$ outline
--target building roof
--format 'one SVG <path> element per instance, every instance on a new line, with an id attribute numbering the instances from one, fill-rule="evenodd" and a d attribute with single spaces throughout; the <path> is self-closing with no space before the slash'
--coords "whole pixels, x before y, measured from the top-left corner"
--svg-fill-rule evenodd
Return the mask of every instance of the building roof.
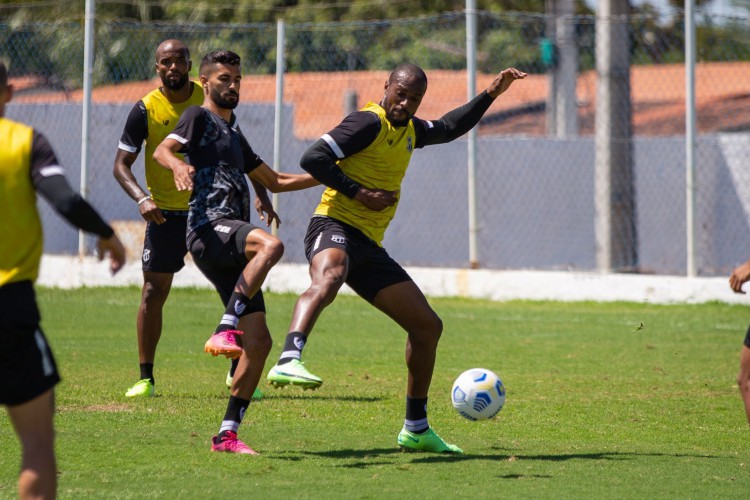
<path id="1" fill-rule="evenodd" d="M 389 73 L 384 71 L 357 71 L 353 72 L 322 72 L 288 73 L 284 75 L 284 102 L 294 106 L 294 133 L 298 138 L 315 139 L 333 127 L 345 116 L 345 97 L 348 92 L 356 92 L 358 108 L 370 100 L 377 101 L 383 96 L 383 87 Z M 636 135 L 659 136 L 685 135 L 685 68 L 681 63 L 631 67 L 631 92 L 633 99 L 633 130 Z M 698 63 L 695 74 L 698 132 L 705 133 L 750 130 L 750 62 Z M 548 77 L 544 74 L 530 74 L 524 81 L 515 83 L 488 111 L 480 127 L 480 134 L 517 134 L 537 136 L 545 134 L 545 100 L 548 93 Z M 467 101 L 466 71 L 428 70 L 429 88 L 417 115 L 423 118 L 434 119 Z M 592 135 L 594 131 L 597 85 L 595 71 L 579 74 L 576 93 L 580 135 Z M 93 102 L 104 103 L 135 102 L 159 84 L 157 79 L 94 88 Z M 15 97 L 16 102 L 75 102 L 81 100 L 81 89 L 68 92 L 45 90 L 44 83 L 25 77 Z M 244 75 L 241 90 L 241 102 L 271 103 L 275 101 L 276 75 Z M 485 89 L 495 75 L 477 74 L 477 90 Z"/>

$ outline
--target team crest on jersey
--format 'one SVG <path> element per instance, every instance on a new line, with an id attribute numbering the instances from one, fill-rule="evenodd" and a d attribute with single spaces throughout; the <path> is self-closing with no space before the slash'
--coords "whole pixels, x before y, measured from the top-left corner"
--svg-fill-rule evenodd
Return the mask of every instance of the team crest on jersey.
<path id="1" fill-rule="evenodd" d="M 142 256 L 143 263 L 144 262 L 148 262 L 150 259 L 150 249 L 144 249 Z"/>
<path id="2" fill-rule="evenodd" d="M 412 137 L 410 136 L 408 137 L 407 138 L 407 151 L 411 153 L 413 150 L 413 146 Z"/>
<path id="3" fill-rule="evenodd" d="M 168 118 L 167 120 L 163 120 L 163 122 L 162 122 L 164 126 L 168 126 L 170 121 Z"/>
<path id="4" fill-rule="evenodd" d="M 393 145 L 393 141 L 392 139 L 388 139 L 387 141 L 389 146 L 392 146 Z"/>

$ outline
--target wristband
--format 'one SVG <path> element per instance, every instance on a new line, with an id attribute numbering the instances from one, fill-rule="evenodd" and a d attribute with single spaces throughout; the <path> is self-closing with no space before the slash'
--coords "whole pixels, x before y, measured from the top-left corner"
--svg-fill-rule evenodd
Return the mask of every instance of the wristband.
<path id="1" fill-rule="evenodd" d="M 144 196 L 144 197 L 138 200 L 137 203 L 138 206 L 142 205 L 144 202 L 150 199 L 150 196 Z"/>

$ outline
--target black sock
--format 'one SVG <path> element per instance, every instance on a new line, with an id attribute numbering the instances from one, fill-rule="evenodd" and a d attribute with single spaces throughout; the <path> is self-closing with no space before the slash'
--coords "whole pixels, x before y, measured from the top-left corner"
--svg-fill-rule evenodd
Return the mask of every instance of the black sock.
<path id="1" fill-rule="evenodd" d="M 241 317 L 247 314 L 247 307 L 251 299 L 240 293 L 235 291 L 234 291 L 230 297 L 224 314 L 219 324 L 215 329 L 215 333 L 223 331 L 236 329 L 240 317 Z"/>
<path id="2" fill-rule="evenodd" d="M 153 369 L 154 363 L 140 363 L 140 379 L 149 379 L 153 385 L 155 382 L 153 375 Z"/>
<path id="3" fill-rule="evenodd" d="M 240 358 L 236 358 L 231 360 L 230 370 L 229 373 L 231 377 L 234 377 L 238 364 Z"/>
<path id="4" fill-rule="evenodd" d="M 301 354 L 308 336 L 301 332 L 290 332 L 286 337 L 285 342 L 278 364 L 283 364 L 287 363 L 293 359 L 301 359 Z"/>
<path id="5" fill-rule="evenodd" d="M 413 433 L 423 433 L 429 429 L 426 407 L 428 398 L 412 398 L 408 396 L 406 398 L 406 411 L 404 427 L 409 431 Z"/>
<path id="6" fill-rule="evenodd" d="M 250 401 L 238 397 L 230 396 L 222 425 L 221 425 L 218 437 L 220 439 L 224 437 L 228 431 L 236 434 L 243 417 L 250 403 Z"/>

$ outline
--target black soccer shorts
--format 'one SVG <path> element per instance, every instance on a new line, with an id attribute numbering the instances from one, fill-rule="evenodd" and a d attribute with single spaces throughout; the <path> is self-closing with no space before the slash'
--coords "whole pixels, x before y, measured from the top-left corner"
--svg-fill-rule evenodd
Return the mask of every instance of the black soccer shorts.
<path id="1" fill-rule="evenodd" d="M 0 287 L 0 381 L 0 404 L 12 406 L 27 402 L 39 396 L 56 385 L 60 380 L 55 360 L 40 325 L 40 315 L 37 305 L 32 281 L 22 281 Z"/>
<path id="2" fill-rule="evenodd" d="M 349 258 L 349 270 L 345 282 L 359 295 L 369 302 L 373 302 L 378 292 L 386 287 L 399 283 L 412 280 L 406 271 L 393 259 L 389 255 L 385 249 L 379 246 L 357 228 L 333 218 L 325 216 L 313 216 L 310 221 L 305 239 L 305 251 L 308 261 L 312 262 L 313 257 L 321 251 L 330 248 L 337 248 L 346 252 Z"/>

